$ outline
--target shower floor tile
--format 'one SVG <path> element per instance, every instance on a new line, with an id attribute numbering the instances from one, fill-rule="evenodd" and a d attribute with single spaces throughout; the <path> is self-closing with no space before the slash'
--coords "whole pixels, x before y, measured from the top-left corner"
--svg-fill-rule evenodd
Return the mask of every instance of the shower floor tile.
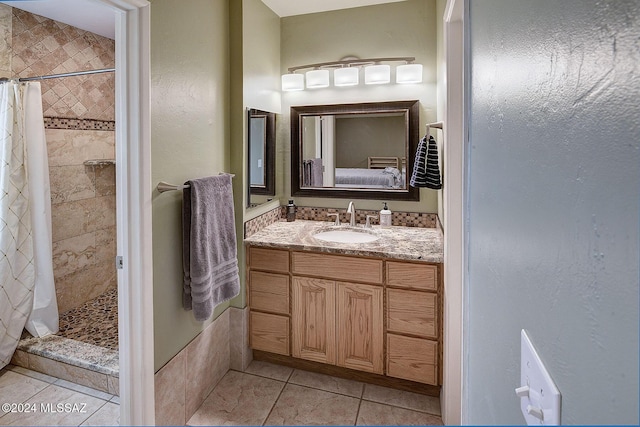
<path id="1" fill-rule="evenodd" d="M 117 288 L 106 292 L 81 306 L 68 311 L 60 315 L 60 327 L 59 336 L 113 350 L 118 350 L 118 305 Z"/>

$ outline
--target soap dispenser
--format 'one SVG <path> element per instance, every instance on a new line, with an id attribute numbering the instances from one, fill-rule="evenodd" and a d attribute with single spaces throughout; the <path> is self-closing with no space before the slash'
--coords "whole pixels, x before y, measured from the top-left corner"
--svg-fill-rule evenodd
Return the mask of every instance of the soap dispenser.
<path id="1" fill-rule="evenodd" d="M 293 201 L 294 200 L 290 199 L 288 204 L 286 207 L 286 218 L 287 222 L 291 222 L 295 221 L 296 213 L 296 206 Z"/>
<path id="2" fill-rule="evenodd" d="M 392 213 L 387 206 L 387 202 L 384 202 L 384 204 L 383 208 L 380 212 L 380 223 L 381 227 L 391 227 L 392 223 Z"/>

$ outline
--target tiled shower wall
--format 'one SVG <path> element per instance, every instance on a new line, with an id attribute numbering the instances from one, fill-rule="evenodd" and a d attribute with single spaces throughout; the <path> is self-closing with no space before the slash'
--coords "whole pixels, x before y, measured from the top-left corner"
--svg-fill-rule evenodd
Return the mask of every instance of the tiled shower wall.
<path id="1" fill-rule="evenodd" d="M 115 64 L 115 41 L 62 23 L 13 8 L 12 31 L 12 67 L 13 75 L 19 77 L 28 77 L 107 68 L 112 68 Z M 115 116 L 114 102 L 115 94 L 115 81 L 113 73 L 69 77 L 41 81 L 44 117 L 82 118 L 113 121 Z"/>
<path id="2" fill-rule="evenodd" d="M 49 162 L 52 206 L 53 260 L 57 297 L 60 313 L 74 308 L 116 286 L 115 258 L 115 166 L 83 166 L 85 159 L 115 159 L 114 119 L 115 115 L 114 73 L 41 80 Z M 0 73 L 8 77 L 26 77 L 114 67 L 115 43 L 111 40 L 55 21 L 0 4 Z"/>

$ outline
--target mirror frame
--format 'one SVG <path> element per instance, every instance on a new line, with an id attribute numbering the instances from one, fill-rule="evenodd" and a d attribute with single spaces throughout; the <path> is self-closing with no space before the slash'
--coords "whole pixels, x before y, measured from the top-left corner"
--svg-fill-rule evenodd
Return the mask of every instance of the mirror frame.
<path id="1" fill-rule="evenodd" d="M 248 197 L 247 204 L 250 204 L 250 195 L 275 195 L 275 143 L 276 139 L 275 134 L 275 123 L 276 117 L 275 113 L 265 111 L 251 108 L 247 108 L 247 169 L 250 174 L 251 151 L 250 146 L 250 132 L 251 126 L 250 122 L 252 117 L 266 117 L 265 144 L 265 183 L 264 187 L 255 187 L 251 186 L 250 176 L 247 177 Z"/>
<path id="2" fill-rule="evenodd" d="M 292 106 L 290 111 L 291 129 L 291 188 L 292 196 L 305 197 L 340 198 L 350 199 L 354 198 L 363 199 L 420 201 L 419 189 L 409 186 L 409 181 L 413 170 L 413 166 L 419 138 L 419 100 L 405 101 L 343 104 L 304 106 Z M 323 188 L 301 187 L 301 155 L 302 151 L 301 142 L 301 122 L 303 117 L 332 114 L 339 115 L 378 113 L 386 112 L 405 112 L 407 144 L 406 190 L 384 190 L 332 188 Z"/>

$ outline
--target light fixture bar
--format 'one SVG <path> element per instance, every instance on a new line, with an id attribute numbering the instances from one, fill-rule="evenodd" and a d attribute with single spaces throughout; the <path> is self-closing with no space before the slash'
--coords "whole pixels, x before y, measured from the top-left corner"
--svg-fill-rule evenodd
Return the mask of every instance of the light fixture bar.
<path id="1" fill-rule="evenodd" d="M 355 58 L 336 61 L 323 62 L 314 64 L 310 64 L 292 67 L 288 68 L 289 73 L 292 73 L 298 70 L 309 68 L 336 67 L 348 65 L 366 65 L 384 62 L 403 62 L 410 63 L 415 61 L 415 57 L 389 57 L 385 58 L 377 58 L 359 59 Z"/>

